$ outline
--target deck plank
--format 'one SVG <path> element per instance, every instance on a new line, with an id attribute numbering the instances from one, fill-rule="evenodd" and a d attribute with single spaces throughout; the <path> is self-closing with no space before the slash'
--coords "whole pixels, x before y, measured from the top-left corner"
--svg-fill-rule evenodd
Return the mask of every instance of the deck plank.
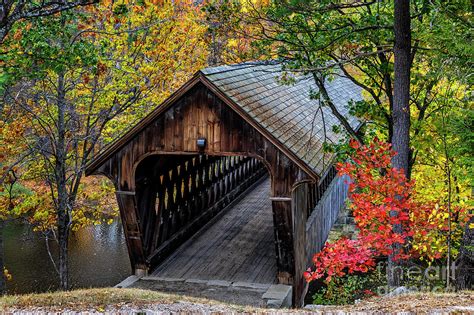
<path id="1" fill-rule="evenodd" d="M 270 180 L 266 179 L 251 191 L 230 209 L 216 222 L 177 249 L 174 253 L 155 269 L 152 275 L 157 277 L 211 280 L 222 280 L 234 282 L 240 281 L 245 282 L 276 283 L 276 262 L 273 235 L 273 220 L 271 203 L 269 199 L 270 191 Z"/>

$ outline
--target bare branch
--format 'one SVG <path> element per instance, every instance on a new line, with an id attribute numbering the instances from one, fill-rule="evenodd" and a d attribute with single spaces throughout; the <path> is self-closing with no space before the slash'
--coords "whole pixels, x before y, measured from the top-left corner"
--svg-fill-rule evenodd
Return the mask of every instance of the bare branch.
<path id="1" fill-rule="evenodd" d="M 14 24 L 15 23 L 21 20 L 34 18 L 51 15 L 77 7 L 93 4 L 98 2 L 98 0 L 85 0 L 63 1 L 44 1 L 38 2 L 34 1 L 14 0 L 5 0 L 0 2 L 0 43 L 2 43 Z"/>

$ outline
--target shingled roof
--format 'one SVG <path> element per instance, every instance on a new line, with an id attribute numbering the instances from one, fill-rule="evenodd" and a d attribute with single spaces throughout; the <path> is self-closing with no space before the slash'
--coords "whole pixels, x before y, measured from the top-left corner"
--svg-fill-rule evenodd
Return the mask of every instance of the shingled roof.
<path id="1" fill-rule="evenodd" d="M 192 79 L 135 127 L 143 127 L 149 123 L 166 107 L 171 106 L 176 97 L 189 89 L 198 82 L 202 82 L 221 92 L 223 96 L 244 110 L 253 121 L 270 135 L 280 148 L 290 152 L 318 176 L 321 177 L 334 157 L 328 153 L 324 153 L 323 146 L 324 142 L 337 143 L 344 135 L 334 132 L 333 126 L 340 126 L 339 122 L 328 107 L 319 105 L 319 100 L 310 98 L 310 91 L 318 91 L 311 76 L 300 74 L 291 74 L 294 80 L 293 84 L 283 84 L 280 80 L 283 74 L 281 64 L 252 62 L 208 68 L 198 71 Z M 351 126 L 355 129 L 359 128 L 360 122 L 348 113 L 348 102 L 362 100 L 362 89 L 346 78 L 341 76 L 337 76 L 332 80 L 326 82 L 327 91 L 340 112 L 347 118 Z M 112 144 L 92 162 L 95 166 L 116 151 L 138 132 L 138 128 L 133 128 L 116 142 Z"/>
<path id="2" fill-rule="evenodd" d="M 328 106 L 319 106 L 319 100 L 310 99 L 310 91 L 318 91 L 311 75 L 294 74 L 291 78 L 295 80 L 294 84 L 281 84 L 282 68 L 280 64 L 244 63 L 240 64 L 208 68 L 201 71 L 214 85 L 243 109 L 259 124 L 268 131 L 283 145 L 303 161 L 320 176 L 327 168 L 332 159 L 332 155 L 323 153 L 323 142 L 336 143 L 341 139 L 342 134 L 334 132 L 333 127 L 341 125 Z M 347 117 L 351 126 L 356 130 L 359 126 L 360 122 L 348 113 L 348 102 L 362 100 L 362 89 L 346 78 L 338 76 L 333 80 L 325 82 L 328 93 L 340 112 Z"/>

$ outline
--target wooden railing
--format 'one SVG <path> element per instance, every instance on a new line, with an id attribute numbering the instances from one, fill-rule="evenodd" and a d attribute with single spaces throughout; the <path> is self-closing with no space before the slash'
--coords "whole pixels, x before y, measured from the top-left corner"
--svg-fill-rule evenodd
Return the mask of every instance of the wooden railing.
<path id="1" fill-rule="evenodd" d="M 212 218 L 233 201 L 243 192 L 266 174 L 266 170 L 262 162 L 254 158 L 238 156 L 220 157 L 201 155 L 180 161 L 157 176 L 155 174 L 153 183 L 154 189 L 149 198 L 155 198 L 152 202 L 137 202 L 142 205 L 139 211 L 144 245 L 148 263 L 153 267 L 197 231 Z"/>
<path id="2" fill-rule="evenodd" d="M 331 166 L 328 170 L 323 178 L 316 184 L 310 184 L 309 187 L 308 199 L 307 207 L 306 212 L 307 210 L 307 217 L 309 217 L 317 205 L 320 201 L 326 191 L 333 180 L 337 175 L 337 171 L 335 167 Z"/>

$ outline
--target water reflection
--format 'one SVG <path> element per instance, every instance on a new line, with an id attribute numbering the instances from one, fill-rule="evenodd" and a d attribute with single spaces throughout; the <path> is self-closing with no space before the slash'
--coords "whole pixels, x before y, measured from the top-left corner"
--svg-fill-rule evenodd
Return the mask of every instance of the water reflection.
<path id="1" fill-rule="evenodd" d="M 85 228 L 72 234 L 70 240 L 70 280 L 73 288 L 109 286 L 116 284 L 130 274 L 130 265 L 122 228 L 120 222 L 116 221 L 110 225 L 102 225 Z M 9 293 L 41 292 L 58 289 L 58 278 L 47 252 L 44 238 L 31 230 L 28 226 L 15 222 L 9 222 L 5 225 L 4 234 L 5 264 L 14 278 L 7 283 Z M 57 251 L 54 242 L 50 242 L 53 255 L 57 255 Z"/>

